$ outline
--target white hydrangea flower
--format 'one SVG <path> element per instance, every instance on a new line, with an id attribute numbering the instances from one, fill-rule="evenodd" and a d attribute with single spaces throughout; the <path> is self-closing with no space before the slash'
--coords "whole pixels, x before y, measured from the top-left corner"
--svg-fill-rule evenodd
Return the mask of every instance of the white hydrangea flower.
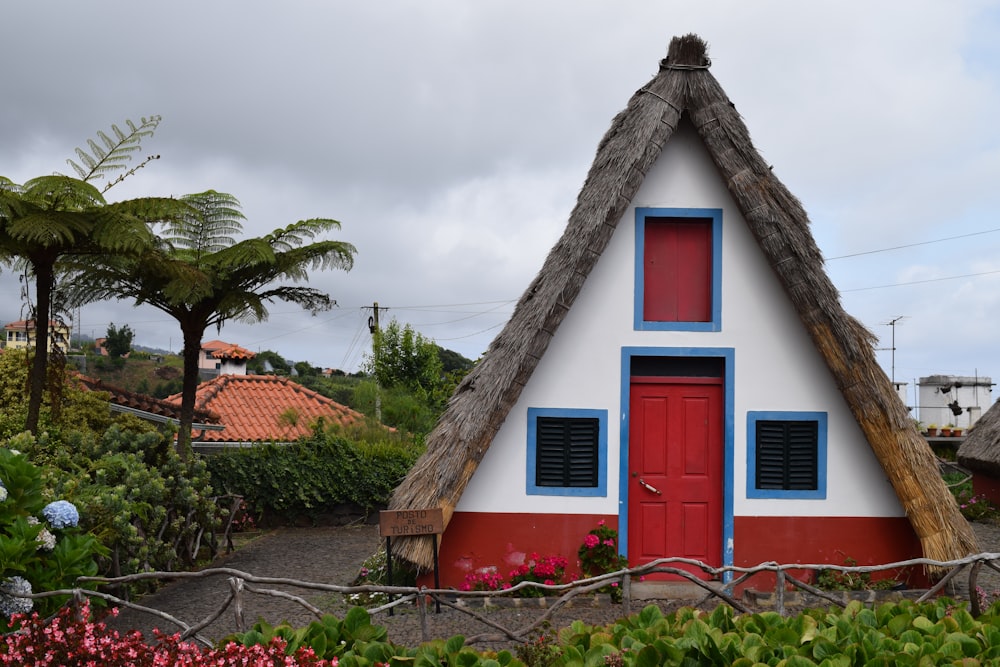
<path id="1" fill-rule="evenodd" d="M 50 551 L 54 549 L 56 544 L 56 537 L 48 529 L 43 528 L 36 537 L 36 541 L 39 542 L 39 549 L 47 551 Z"/>

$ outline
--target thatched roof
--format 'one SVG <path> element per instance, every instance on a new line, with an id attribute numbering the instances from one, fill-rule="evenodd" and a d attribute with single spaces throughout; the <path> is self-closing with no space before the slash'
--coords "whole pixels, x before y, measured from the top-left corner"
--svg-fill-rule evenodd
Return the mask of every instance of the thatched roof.
<path id="1" fill-rule="evenodd" d="M 969 431 L 965 440 L 959 448 L 957 454 L 959 464 L 973 471 L 978 472 L 990 477 L 1000 479 L 1000 402 L 997 402 L 981 417 Z"/>
<path id="2" fill-rule="evenodd" d="M 838 293 L 824 271 L 822 256 L 809 230 L 808 216 L 799 202 L 776 177 L 754 147 L 745 124 L 710 71 L 706 44 L 694 34 L 673 39 L 657 75 L 633 95 L 625 110 L 617 115 L 598 147 L 594 161 L 563 234 L 519 302 L 509 322 L 491 344 L 484 357 L 459 386 L 426 443 L 426 451 L 391 498 L 390 509 L 442 507 L 446 525 L 468 483 L 613 234 L 647 173 L 677 128 L 683 113 L 690 120 L 706 147 L 730 193 L 833 376 L 891 482 L 929 558 L 950 559 L 978 551 L 976 539 L 939 476 L 933 452 L 914 427 L 909 414 L 873 355 L 874 336 L 842 309 Z M 398 540 L 397 555 L 427 569 L 432 563 L 432 541 L 426 537 Z"/>

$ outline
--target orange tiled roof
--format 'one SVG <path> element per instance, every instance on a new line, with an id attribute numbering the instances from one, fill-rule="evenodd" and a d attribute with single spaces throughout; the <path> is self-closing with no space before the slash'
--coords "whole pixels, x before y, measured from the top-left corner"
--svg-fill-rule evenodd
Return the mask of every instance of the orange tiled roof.
<path id="1" fill-rule="evenodd" d="M 30 320 L 21 320 L 9 323 L 5 325 L 4 329 L 19 330 L 34 329 L 35 324 L 34 320 L 28 319 Z M 55 320 L 50 320 L 50 328 L 55 328 L 59 327 L 64 328 L 68 328 L 66 324 Z"/>
<path id="2" fill-rule="evenodd" d="M 226 346 L 215 349 L 202 347 L 211 352 L 211 356 L 215 358 L 243 359 L 248 360 L 255 357 L 256 353 L 235 344 L 226 344 Z"/>
<path id="3" fill-rule="evenodd" d="M 195 408 L 217 412 L 226 428 L 222 431 L 206 431 L 201 439 L 210 442 L 231 442 L 292 441 L 311 434 L 315 422 L 321 417 L 330 423 L 345 425 L 359 424 L 364 421 L 364 415 L 283 377 L 270 375 L 223 375 L 198 385 Z M 175 395 L 166 400 L 179 401 L 181 396 Z"/>

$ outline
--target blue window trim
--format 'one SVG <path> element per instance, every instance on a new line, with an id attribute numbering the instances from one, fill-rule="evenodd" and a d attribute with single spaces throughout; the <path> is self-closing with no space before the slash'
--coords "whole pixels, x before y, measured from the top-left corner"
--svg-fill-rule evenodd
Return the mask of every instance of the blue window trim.
<path id="1" fill-rule="evenodd" d="M 638 356 L 669 357 L 722 357 L 724 361 L 723 395 L 724 405 L 724 449 L 722 539 L 723 548 L 722 561 L 723 566 L 732 566 L 734 562 L 734 430 L 735 399 L 734 390 L 735 366 L 735 348 L 663 347 L 623 347 L 621 353 L 621 407 L 619 477 L 619 554 L 628 556 L 628 491 L 630 487 L 628 478 L 631 368 L 631 358 Z M 732 572 L 726 572 L 723 581 L 727 583 L 732 580 Z"/>
<path id="2" fill-rule="evenodd" d="M 827 466 L 828 416 L 826 412 L 760 411 L 747 412 L 747 497 L 757 499 L 825 499 L 827 495 Z M 817 490 L 794 490 L 760 489 L 756 488 L 756 426 L 758 421 L 816 421 L 818 426 L 817 459 Z"/>
<path id="3" fill-rule="evenodd" d="M 634 293 L 634 330 L 659 331 L 721 331 L 722 239 L 722 209 L 672 208 L 636 208 L 635 250 L 634 265 L 635 280 Z M 643 312 L 644 294 L 644 258 L 645 225 L 647 217 L 702 218 L 710 218 L 712 222 L 712 255 L 711 320 L 707 322 L 675 322 L 645 321 Z"/>
<path id="4" fill-rule="evenodd" d="M 608 437 L 608 410 L 595 409 L 532 408 L 527 409 L 527 446 L 526 491 L 527 495 L 587 497 L 607 497 Z M 595 418 L 599 420 L 598 465 L 598 485 L 594 487 L 562 487 L 540 486 L 535 485 L 536 473 L 537 441 L 537 417 L 576 418 Z"/>

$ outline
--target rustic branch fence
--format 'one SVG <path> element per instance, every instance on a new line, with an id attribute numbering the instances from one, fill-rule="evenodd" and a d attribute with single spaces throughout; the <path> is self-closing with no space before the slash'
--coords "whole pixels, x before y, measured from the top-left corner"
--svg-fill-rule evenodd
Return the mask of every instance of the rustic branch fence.
<path id="1" fill-rule="evenodd" d="M 984 553 L 944 562 L 921 558 L 874 566 L 841 566 L 826 564 L 793 564 L 763 563 L 755 567 L 713 567 L 695 560 L 679 558 L 665 558 L 640 566 L 560 585 L 525 582 L 501 591 L 466 591 L 398 586 L 343 586 L 275 577 L 260 577 L 231 568 L 212 568 L 194 572 L 148 572 L 112 578 L 82 577 L 77 583 L 95 583 L 104 588 L 119 587 L 143 580 L 181 580 L 228 576 L 229 592 L 220 607 L 201 621 L 189 624 L 165 612 L 120 598 L 107 592 L 78 588 L 36 593 L 26 597 L 37 598 L 69 594 L 77 604 L 87 597 L 99 598 L 109 603 L 155 616 L 179 627 L 183 639 L 193 639 L 209 646 L 213 643 L 200 633 L 232 607 L 238 632 L 248 628 L 243 614 L 245 594 L 278 597 L 295 602 L 320 619 L 324 612 L 301 596 L 264 586 L 280 586 L 345 595 L 382 593 L 390 597 L 391 602 L 368 610 L 371 616 L 391 612 L 402 605 L 414 605 L 418 613 L 423 640 L 429 640 L 428 624 L 429 604 L 442 605 L 468 615 L 495 631 L 467 637 L 468 644 L 508 640 L 524 643 L 559 610 L 581 595 L 594 594 L 617 581 L 622 593 L 622 617 L 632 614 L 632 584 L 637 578 L 660 573 L 675 575 L 703 589 L 704 597 L 692 603 L 697 607 L 715 598 L 742 613 L 754 613 L 752 608 L 734 596 L 733 589 L 766 572 L 775 577 L 774 610 L 783 615 L 786 611 L 786 588 L 797 589 L 842 607 L 846 606 L 845 599 L 807 583 L 790 572 L 832 571 L 848 574 L 869 574 L 881 571 L 920 567 L 946 572 L 932 588 L 919 592 L 916 602 L 926 601 L 946 589 L 959 596 L 958 576 L 968 569 L 967 594 L 973 616 L 982 614 L 977 577 L 983 565 L 1000 574 L 1000 553 Z M 527 588 L 537 588 L 550 596 L 538 617 L 526 626 L 514 629 L 505 627 L 470 607 L 469 602 L 477 600 L 485 606 L 489 599 L 515 596 Z M 687 569 L 678 566 L 700 569 L 713 580 L 706 582 Z"/>

